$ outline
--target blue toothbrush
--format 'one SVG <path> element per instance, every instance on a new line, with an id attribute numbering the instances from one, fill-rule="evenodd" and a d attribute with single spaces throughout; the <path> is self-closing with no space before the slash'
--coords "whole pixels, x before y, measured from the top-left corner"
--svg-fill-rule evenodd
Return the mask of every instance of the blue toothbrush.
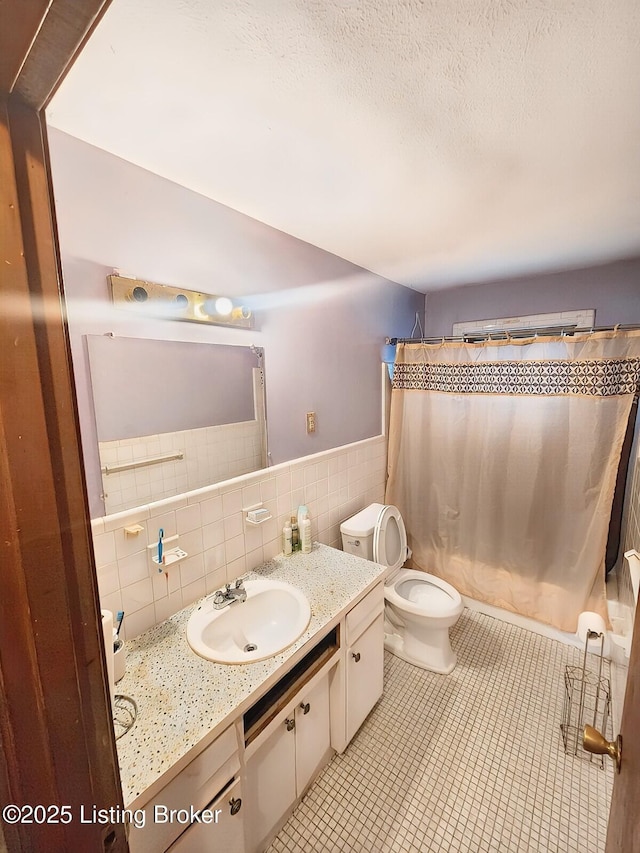
<path id="1" fill-rule="evenodd" d="M 164 532 L 163 528 L 159 528 L 158 551 L 158 564 L 161 565 L 163 561 L 163 542 Z"/>
<path id="2" fill-rule="evenodd" d="M 117 628 L 115 634 L 115 638 L 117 639 L 119 635 L 123 620 L 124 616 L 124 611 L 120 610 L 117 614 Z"/>

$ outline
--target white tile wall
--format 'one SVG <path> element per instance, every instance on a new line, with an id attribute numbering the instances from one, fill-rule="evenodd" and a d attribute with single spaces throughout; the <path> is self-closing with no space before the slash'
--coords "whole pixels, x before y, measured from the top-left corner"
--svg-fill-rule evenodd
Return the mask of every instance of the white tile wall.
<path id="1" fill-rule="evenodd" d="M 115 473 L 103 474 L 103 491 L 107 512 L 110 514 L 206 486 L 261 469 L 265 466 L 263 451 L 263 423 L 259 420 L 245 422 L 99 443 L 100 464 L 102 468 L 182 452 L 184 459 L 161 462 L 147 467 Z"/>
<path id="2" fill-rule="evenodd" d="M 175 497 L 149 503 L 92 521 L 93 537 L 101 606 L 114 612 L 124 610 L 126 614 L 122 632 L 125 639 L 131 639 L 206 594 L 261 564 L 282 551 L 282 528 L 286 519 L 304 502 L 310 510 L 313 540 L 340 548 L 339 524 L 371 502 L 383 501 L 386 475 L 386 439 L 381 436 L 280 465 L 217 485 L 200 488 Z M 155 550 L 146 546 L 156 544 L 161 526 L 166 538 L 178 534 L 177 543 L 166 543 L 168 549 L 177 544 L 189 557 L 161 573 L 151 559 Z M 261 502 L 271 511 L 273 518 L 257 527 L 245 523 L 243 509 Z M 133 536 L 124 528 L 139 524 L 143 530 Z"/>

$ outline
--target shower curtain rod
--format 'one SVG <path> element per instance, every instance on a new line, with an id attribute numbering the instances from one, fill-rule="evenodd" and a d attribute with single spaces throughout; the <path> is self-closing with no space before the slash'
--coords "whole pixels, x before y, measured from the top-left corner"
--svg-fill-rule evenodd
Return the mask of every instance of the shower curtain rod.
<path id="1" fill-rule="evenodd" d="M 547 327 L 511 329 L 507 330 L 497 329 L 466 333 L 458 336 L 439 336 L 416 338 L 386 338 L 384 343 L 394 345 L 401 343 L 420 343 L 433 344 L 445 342 L 473 343 L 494 340 L 507 340 L 511 338 L 522 338 L 544 336 L 571 336 L 577 333 L 586 333 L 616 331 L 631 331 L 640 330 L 640 326 L 633 324 L 624 325 L 620 324 L 615 326 L 589 327 L 578 327 L 574 325 L 560 325 Z"/>

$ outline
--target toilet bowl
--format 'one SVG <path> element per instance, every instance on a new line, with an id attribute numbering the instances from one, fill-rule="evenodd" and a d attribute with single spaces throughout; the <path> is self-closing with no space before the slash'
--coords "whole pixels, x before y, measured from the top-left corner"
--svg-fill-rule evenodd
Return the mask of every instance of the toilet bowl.
<path id="1" fill-rule="evenodd" d="M 450 644 L 449 628 L 456 624 L 463 609 L 463 602 L 457 590 L 445 581 L 427 573 L 408 569 L 400 569 L 385 583 L 385 647 L 403 659 L 419 667 L 444 674 L 450 673 L 456 665 L 456 656 Z"/>
<path id="2" fill-rule="evenodd" d="M 450 584 L 425 572 L 401 568 L 410 554 L 407 544 L 406 532 L 401 514 L 395 506 L 374 503 L 341 524 L 343 550 L 388 567 L 385 583 L 385 648 L 405 660 L 424 669 L 447 674 L 455 668 L 456 656 L 451 648 L 448 631 L 457 621 L 463 609 L 462 597 Z"/>

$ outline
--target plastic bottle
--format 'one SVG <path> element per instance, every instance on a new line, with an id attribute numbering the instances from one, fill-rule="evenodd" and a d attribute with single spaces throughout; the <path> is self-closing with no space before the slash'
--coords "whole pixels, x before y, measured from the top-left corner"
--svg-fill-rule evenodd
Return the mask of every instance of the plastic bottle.
<path id="1" fill-rule="evenodd" d="M 292 546 L 292 551 L 296 552 L 300 550 L 300 543 L 299 530 L 297 520 L 295 515 L 292 515 L 291 518 L 292 540 L 291 538 Z"/>
<path id="2" fill-rule="evenodd" d="M 307 514 L 303 519 L 301 523 L 300 531 L 301 547 L 302 553 L 310 553 L 312 549 L 311 521 Z"/>
<path id="3" fill-rule="evenodd" d="M 297 520 L 299 533 L 301 542 L 302 542 L 302 521 L 310 516 L 306 505 L 299 505 L 297 513 Z"/>
<path id="4" fill-rule="evenodd" d="M 284 555 L 290 555 L 293 549 L 292 546 L 292 527 L 291 523 L 287 520 L 283 528 L 283 551 Z"/>
<path id="5" fill-rule="evenodd" d="M 310 553 L 312 545 L 311 542 L 311 529 L 308 509 L 306 505 L 300 505 L 298 509 L 298 517 L 297 517 L 301 550 L 304 553 Z M 309 525 L 305 525 L 305 521 L 309 521 Z"/>

